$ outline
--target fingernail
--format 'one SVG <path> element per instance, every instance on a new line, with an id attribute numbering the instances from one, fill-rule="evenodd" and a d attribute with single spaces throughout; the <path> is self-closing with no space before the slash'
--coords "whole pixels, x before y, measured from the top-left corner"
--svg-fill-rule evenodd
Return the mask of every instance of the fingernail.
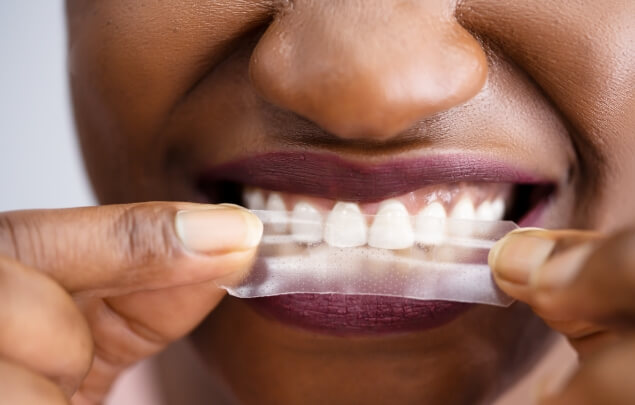
<path id="1" fill-rule="evenodd" d="M 528 284 L 533 271 L 540 267 L 548 258 L 551 254 L 556 244 L 556 240 L 549 235 L 550 231 L 538 228 L 523 228 L 511 232 L 497 242 L 490 251 L 488 258 L 489 265 L 496 276 L 501 279 L 512 283 L 521 284 Z"/>
<path id="2" fill-rule="evenodd" d="M 217 207 L 222 208 L 222 207 L 231 208 L 242 210 L 249 212 L 250 212 L 248 209 L 242 206 L 236 204 L 230 203 L 220 203 L 222 204 L 218 204 Z"/>
<path id="3" fill-rule="evenodd" d="M 584 230 L 550 230 L 538 228 L 523 228 L 511 232 L 499 241 L 495 245 L 490 251 L 488 261 L 495 275 L 502 280 L 518 284 L 529 284 L 538 288 L 552 288 L 561 287 L 569 283 L 574 279 L 577 272 L 592 250 L 595 241 L 603 237 L 599 232 Z M 543 266 L 548 259 L 549 263 Z"/>
<path id="4" fill-rule="evenodd" d="M 175 220 L 176 232 L 183 245 L 190 251 L 201 253 L 206 253 L 233 250 L 242 250 L 255 247 L 259 244 L 263 230 L 263 224 L 256 216 L 244 208 L 236 206 L 220 205 L 212 209 L 204 209 L 184 210 L 177 212 Z"/>

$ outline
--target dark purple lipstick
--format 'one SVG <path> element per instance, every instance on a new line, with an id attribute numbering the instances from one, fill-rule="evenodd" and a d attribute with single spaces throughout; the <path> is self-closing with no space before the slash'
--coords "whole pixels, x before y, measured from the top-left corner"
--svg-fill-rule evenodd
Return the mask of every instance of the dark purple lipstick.
<path id="1" fill-rule="evenodd" d="M 221 181 L 229 181 L 271 190 L 318 196 L 325 198 L 357 202 L 362 201 L 374 201 L 396 196 L 431 184 L 465 182 L 501 182 L 521 184 L 554 183 L 552 179 L 540 178 L 528 172 L 505 163 L 493 161 L 482 157 L 462 154 L 448 154 L 416 158 L 382 161 L 377 163 L 346 160 L 336 155 L 328 154 L 289 152 L 277 152 L 253 156 L 217 166 L 203 173 L 200 179 L 202 183 L 211 184 Z"/>
<path id="2" fill-rule="evenodd" d="M 254 156 L 216 166 L 203 173 L 200 178 L 201 188 L 212 203 L 225 198 L 221 188 L 228 182 L 285 192 L 316 196 L 338 200 L 371 202 L 399 195 L 433 184 L 465 182 L 502 182 L 531 187 L 556 184 L 555 179 L 534 174 L 506 163 L 467 154 L 448 154 L 377 161 L 346 160 L 337 155 L 299 152 L 278 152 Z M 260 313 L 288 324 L 323 333 L 346 335 L 400 333 L 438 327 L 451 321 L 475 305 L 455 302 L 417 300 L 393 297 L 332 294 L 289 294 L 245 300 Z M 521 217 L 532 219 L 523 223 L 526 227 L 536 222 L 541 215 L 528 215 L 535 210 L 527 208 Z M 538 204 L 530 208 L 540 207 L 544 208 L 544 204 Z M 531 200 L 527 194 L 522 200 Z"/>
<path id="3" fill-rule="evenodd" d="M 331 294 L 288 294 L 277 296 L 256 298 L 246 300 L 257 312 L 283 322 L 321 333 L 344 335 L 399 333 L 408 332 L 438 327 L 456 318 L 474 305 L 470 304 L 441 301 L 427 301 L 381 296 Z"/>

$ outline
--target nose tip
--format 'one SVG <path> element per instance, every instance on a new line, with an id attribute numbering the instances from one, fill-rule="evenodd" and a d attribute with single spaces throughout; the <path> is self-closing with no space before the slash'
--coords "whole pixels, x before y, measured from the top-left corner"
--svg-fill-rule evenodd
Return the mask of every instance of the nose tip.
<path id="1" fill-rule="evenodd" d="M 250 61 L 250 74 L 253 85 L 265 99 L 280 107 L 294 112 L 314 122 L 329 132 L 341 138 L 387 140 L 414 125 L 418 120 L 467 101 L 480 91 L 487 76 L 487 59 L 479 43 L 440 4 L 441 0 L 420 0 L 401 3 L 398 8 L 384 1 L 372 2 L 366 7 L 345 7 L 356 2 L 303 1 L 295 0 L 294 8 L 275 20 L 257 44 Z"/>

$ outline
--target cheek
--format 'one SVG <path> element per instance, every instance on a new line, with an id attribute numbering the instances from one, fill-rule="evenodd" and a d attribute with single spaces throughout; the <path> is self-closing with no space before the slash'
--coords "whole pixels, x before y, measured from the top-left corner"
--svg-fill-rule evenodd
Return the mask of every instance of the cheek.
<path id="1" fill-rule="evenodd" d="M 71 88 L 77 126 L 89 173 L 101 200 L 110 202 L 122 199 L 125 192 L 112 185 L 112 177 L 141 179 L 145 172 L 160 164 L 161 150 L 156 138 L 156 132 L 163 125 L 174 106 L 189 90 L 244 34 L 265 21 L 271 13 L 269 7 L 260 2 L 215 1 L 202 3 L 194 0 L 181 0 L 175 3 L 152 0 L 141 3 L 118 0 L 106 2 L 81 2 L 77 0 L 68 2 L 69 60 Z"/>
<path id="2" fill-rule="evenodd" d="M 630 207 L 635 197 L 632 186 L 635 168 L 632 157 L 635 150 L 635 101 L 632 90 L 635 86 L 635 47 L 632 17 L 635 13 L 635 3 L 631 1 L 611 0 L 604 2 L 582 2 L 576 6 L 547 0 L 468 0 L 460 3 L 462 23 L 471 29 L 493 40 L 532 78 L 567 121 L 571 137 L 576 147 L 581 166 L 577 181 L 579 185 L 577 193 L 579 212 L 577 223 L 581 226 L 611 230 L 629 223 L 635 223 L 635 213 Z"/>

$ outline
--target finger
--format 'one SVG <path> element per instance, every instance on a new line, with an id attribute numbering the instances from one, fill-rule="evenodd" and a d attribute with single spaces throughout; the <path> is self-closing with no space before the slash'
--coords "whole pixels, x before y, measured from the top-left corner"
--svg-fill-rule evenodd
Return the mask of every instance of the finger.
<path id="1" fill-rule="evenodd" d="M 95 359 L 88 375 L 85 379 L 77 394 L 97 404 L 105 397 L 118 374 L 139 359 L 153 355 L 164 348 L 168 344 L 186 335 L 215 307 L 224 295 L 224 291 L 219 289 L 213 281 L 189 286 L 182 286 L 163 290 L 138 292 L 125 296 L 108 298 L 106 302 L 99 300 L 84 303 L 87 317 L 93 328 L 96 344 L 98 348 L 95 352 Z M 108 341 L 107 345 L 99 344 Z"/>
<path id="2" fill-rule="evenodd" d="M 635 364 L 635 339 L 630 339 L 613 345 L 607 346 L 601 351 L 597 352 L 583 363 L 562 391 L 557 394 L 542 401 L 540 405 L 564 405 L 609 404 L 619 405 L 635 403 L 635 384 L 633 384 L 633 364 Z"/>
<path id="3" fill-rule="evenodd" d="M 233 206 L 222 205 L 218 206 L 186 203 L 155 203 L 133 204 L 57 210 L 18 211 L 0 214 L 0 252 L 33 267 L 47 272 L 71 293 L 119 294 L 140 289 L 155 289 L 209 280 L 224 276 L 238 269 L 227 266 L 226 256 L 235 251 L 250 250 L 258 244 L 262 233 L 262 224 L 258 218 L 246 210 Z"/>
<path id="4" fill-rule="evenodd" d="M 224 290 L 218 288 L 215 281 L 162 289 L 136 292 L 128 295 L 98 299 L 93 298 L 79 300 L 78 304 L 84 313 L 93 333 L 96 348 L 94 360 L 90 371 L 73 399 L 74 403 L 100 403 L 107 394 L 118 374 L 139 360 L 157 353 L 170 343 L 189 333 L 218 303 L 225 294 Z M 250 259 L 249 251 L 240 251 L 227 256 L 231 267 L 244 267 Z"/>
<path id="5" fill-rule="evenodd" d="M 613 326 L 633 326 L 635 318 L 635 232 L 625 231 L 608 238 L 598 239 L 596 235 L 576 234 L 577 243 L 572 243 L 570 233 L 541 230 L 532 230 L 509 234 L 492 254 L 491 263 L 496 280 L 505 291 L 530 304 L 540 316 L 553 321 L 583 320 Z M 561 245 L 568 245 L 564 250 Z"/>
<path id="6" fill-rule="evenodd" d="M 568 263 L 563 263 L 560 268 L 546 266 L 536 273 L 534 284 L 537 292 L 535 299 L 537 305 L 556 314 L 560 313 L 564 316 L 575 316 L 607 324 L 618 328 L 635 326 L 635 231 L 624 231 L 608 238 L 588 244 L 587 253 L 582 255 Z M 553 276 L 548 273 L 556 274 L 557 270 L 565 276 Z"/>
<path id="7" fill-rule="evenodd" d="M 186 335 L 215 307 L 226 292 L 218 287 L 214 281 L 155 290 L 141 291 L 121 296 L 98 299 L 79 299 L 78 304 L 91 327 L 96 346 L 95 351 L 96 355 L 101 355 L 108 364 L 126 366 L 133 363 L 139 359 L 154 354 L 168 344 Z M 236 262 L 244 262 L 249 259 L 246 253 L 236 253 L 232 259 Z M 108 342 L 107 347 L 100 342 Z M 234 266 L 242 266 L 235 262 Z"/>
<path id="8" fill-rule="evenodd" d="M 35 404 L 68 405 L 69 402 L 62 390 L 54 383 L 43 376 L 36 373 L 22 366 L 0 359 L 0 405 L 31 405 Z"/>
<path id="9" fill-rule="evenodd" d="M 92 358 L 93 344 L 89 329 L 81 313 L 69 295 L 50 278 L 13 260 L 0 257 L 0 358 L 22 365 L 57 382 L 68 393 L 74 392 L 89 369 Z"/>
<path id="10" fill-rule="evenodd" d="M 549 262 L 554 262 L 551 266 L 557 269 L 562 268 L 562 264 L 576 264 L 585 259 L 591 242 L 598 239 L 597 234 L 578 231 L 553 231 L 534 228 L 527 228 L 513 231 L 497 242 L 490 252 L 488 260 L 496 281 L 502 289 L 515 298 L 528 303 L 534 298 L 535 291 L 533 282 L 536 278 L 536 273 L 540 270 Z M 565 270 L 575 266 L 566 266 Z M 557 275 L 563 272 L 557 271 Z"/>

